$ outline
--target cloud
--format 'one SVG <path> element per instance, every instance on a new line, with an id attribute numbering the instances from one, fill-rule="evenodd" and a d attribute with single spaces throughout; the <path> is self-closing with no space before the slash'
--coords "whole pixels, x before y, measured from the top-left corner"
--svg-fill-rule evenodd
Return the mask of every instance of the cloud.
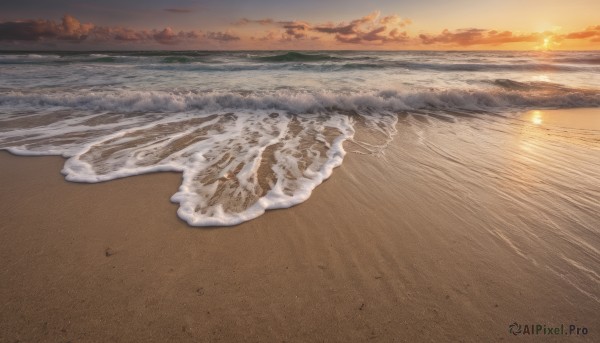
<path id="1" fill-rule="evenodd" d="M 461 47 L 480 46 L 490 46 L 497 47 L 508 44 L 519 43 L 539 43 L 556 45 L 566 39 L 587 39 L 591 42 L 600 42 L 600 26 L 591 26 L 582 31 L 561 35 L 554 31 L 522 33 L 503 30 L 472 28 L 453 30 L 444 29 L 440 34 L 423 33 L 417 36 L 410 36 L 405 27 L 412 25 L 412 21 L 394 14 L 381 17 L 380 12 L 376 11 L 365 16 L 345 22 L 312 23 L 304 21 L 280 21 L 270 18 L 256 20 L 245 18 L 239 20 L 233 25 L 248 25 L 252 24 L 273 26 L 274 30 L 269 30 L 267 34 L 259 38 L 251 37 L 252 40 L 269 41 L 290 41 L 308 39 L 314 40 L 331 37 L 336 41 L 343 44 L 365 44 L 372 45 L 376 44 L 401 43 L 411 47 L 418 47 L 442 45 Z"/>
<path id="2" fill-rule="evenodd" d="M 284 30 L 284 35 L 283 33 L 282 39 L 287 40 L 307 38 L 309 30 L 311 30 L 311 25 L 306 22 L 298 21 L 292 22 L 277 22 L 282 26 Z"/>
<path id="3" fill-rule="evenodd" d="M 272 19 L 268 18 L 263 19 L 253 20 L 247 18 L 243 18 L 233 23 L 233 25 L 240 26 L 251 24 L 268 25 L 274 24 L 276 22 Z"/>
<path id="4" fill-rule="evenodd" d="M 360 32 L 360 26 L 365 24 L 374 22 L 377 17 L 379 16 L 379 12 L 373 12 L 368 15 L 358 19 L 354 20 L 347 24 L 343 24 L 331 25 L 333 24 L 316 26 L 313 30 L 320 32 L 325 33 L 345 35 L 351 35 L 356 34 Z"/>
<path id="5" fill-rule="evenodd" d="M 166 45 L 178 44 L 186 40 L 196 40 L 202 37 L 200 35 L 197 31 L 181 31 L 177 32 L 169 27 L 162 30 L 134 30 L 129 28 L 115 27 L 96 27 L 90 36 L 90 40 L 101 41 L 141 42 L 155 42 Z"/>
<path id="6" fill-rule="evenodd" d="M 111 40 L 132 42 L 148 40 L 151 40 L 153 35 L 147 31 L 137 31 L 132 29 L 116 27 L 117 28 L 100 28 L 94 32 L 94 37 L 98 40 L 105 40 L 103 41 Z"/>
<path id="7" fill-rule="evenodd" d="M 500 45 L 509 43 L 526 42 L 537 42 L 544 37 L 539 33 L 515 34 L 510 31 L 501 31 L 472 28 L 470 29 L 461 29 L 453 31 L 447 30 L 447 29 L 436 35 L 421 34 L 419 37 L 422 43 L 426 45 L 437 44 L 465 46 L 480 45 Z"/>
<path id="8" fill-rule="evenodd" d="M 154 31 L 153 36 L 152 34 L 153 39 L 162 44 L 177 44 L 183 40 L 190 39 L 197 39 L 200 37 L 198 33 L 194 31 L 190 31 L 186 32 L 182 31 L 178 32 L 173 31 L 169 26 L 161 31 L 158 32 Z"/>
<path id="9" fill-rule="evenodd" d="M 407 32 L 401 32 L 395 28 L 389 31 L 386 26 L 382 26 L 371 30 L 367 32 L 357 32 L 356 34 L 349 36 L 340 35 L 336 35 L 335 39 L 343 43 L 352 43 L 357 44 L 367 42 L 376 42 L 380 43 L 395 42 L 406 42 L 410 40 L 410 38 Z"/>
<path id="10" fill-rule="evenodd" d="M 277 32 L 273 31 L 266 31 L 263 36 L 259 37 L 254 37 L 253 35 L 250 39 L 252 40 L 265 41 L 271 41 L 275 40 L 278 34 Z"/>
<path id="11" fill-rule="evenodd" d="M 504 44 L 530 42 L 532 43 L 546 41 L 545 45 L 549 44 L 556 45 L 565 40 L 575 40 L 588 39 L 592 42 L 600 42 L 600 25 L 587 27 L 585 30 L 563 34 L 559 34 L 553 31 L 525 33 L 517 34 L 510 31 L 504 31 L 481 29 L 474 28 L 451 31 L 447 29 L 436 35 L 421 34 L 419 37 L 422 43 L 426 45 L 436 44 L 462 46 L 486 45 L 499 46 Z"/>
<path id="12" fill-rule="evenodd" d="M 73 16 L 65 15 L 60 22 L 55 22 L 51 20 L 31 20 L 4 22 L 0 23 L 0 41 L 9 41 L 13 42 L 22 41 L 62 40 L 72 42 L 94 41 L 137 42 L 155 42 L 161 44 L 176 44 L 182 41 L 199 39 L 201 36 L 195 31 L 182 31 L 176 32 L 169 27 L 159 30 L 136 30 L 124 27 L 111 27 L 97 26 L 91 23 L 83 24 Z"/>
<path id="13" fill-rule="evenodd" d="M 163 10 L 167 12 L 181 14 L 194 12 L 194 10 L 189 8 L 166 8 Z"/>
<path id="14" fill-rule="evenodd" d="M 563 37 L 563 38 L 568 39 L 590 39 L 590 41 L 595 42 L 600 42 L 600 25 L 596 25 L 598 26 L 591 26 L 582 31 L 574 32 L 568 34 L 564 36 Z"/>
<path id="15" fill-rule="evenodd" d="M 250 24 L 271 25 L 280 29 L 278 33 L 271 31 L 269 34 L 257 39 L 265 41 L 270 40 L 289 41 L 306 39 L 315 40 L 319 40 L 323 37 L 330 36 L 338 42 L 351 44 L 372 43 L 405 42 L 411 39 L 406 32 L 402 32 L 399 30 L 412 22 L 407 19 L 403 19 L 396 15 L 391 15 L 379 19 L 380 13 L 376 11 L 364 16 L 347 22 L 314 24 L 304 21 L 279 21 L 269 18 L 257 20 L 243 18 L 233 24 L 238 25 L 246 25 Z"/>
<path id="16" fill-rule="evenodd" d="M 412 22 L 407 19 L 403 19 L 396 15 L 392 15 L 379 18 L 380 12 L 376 11 L 362 17 L 345 23 L 332 24 L 332 23 L 313 26 L 311 30 L 325 34 L 333 34 L 335 39 L 339 42 L 352 44 L 371 43 L 408 42 L 410 39 L 407 32 L 401 32 L 399 29 L 408 25 Z"/>
<path id="17" fill-rule="evenodd" d="M 401 18 L 397 15 L 391 15 L 381 18 L 380 23 L 384 25 L 395 25 L 400 27 L 404 27 L 413 23 L 410 19 L 403 19 Z"/>
<path id="18" fill-rule="evenodd" d="M 237 41 L 241 39 L 240 37 L 230 33 L 222 32 L 207 32 L 204 36 L 205 38 L 218 41 L 223 42 Z"/>
<path id="19" fill-rule="evenodd" d="M 59 23 L 49 20 L 30 20 L 6 22 L 0 23 L 0 41 L 38 41 L 44 39 L 56 39 L 77 42 L 85 40 L 95 27 L 92 23 L 83 24 L 73 17 L 69 15 L 65 15 Z"/>
<path id="20" fill-rule="evenodd" d="M 395 14 L 382 16 L 376 11 L 359 18 L 342 22 L 326 22 L 314 23 L 300 20 L 288 21 L 270 18 L 256 19 L 243 18 L 231 24 L 230 28 L 246 25 L 256 25 L 264 28 L 263 34 L 256 36 L 240 36 L 226 28 L 222 31 L 177 31 L 170 26 L 158 29 L 137 29 L 115 26 L 101 26 L 90 23 L 83 23 L 71 15 L 64 15 L 59 21 L 40 19 L 17 20 L 0 22 L 0 41 L 6 45 L 13 44 L 24 46 L 47 45 L 56 45 L 61 42 L 103 45 L 107 47 L 136 43 L 147 46 L 201 43 L 209 45 L 217 43 L 241 41 L 235 46 L 240 46 L 250 41 L 261 42 L 261 47 L 267 47 L 273 44 L 284 43 L 280 46 L 299 48 L 311 48 L 354 44 L 366 47 L 379 45 L 383 46 L 396 47 L 400 44 L 408 48 L 465 47 L 498 47 L 515 43 L 521 43 L 518 47 L 527 46 L 523 43 L 533 43 L 546 49 L 557 46 L 569 47 L 564 43 L 570 41 L 572 46 L 592 45 L 600 42 L 600 25 L 590 26 L 580 31 L 560 34 L 558 30 L 543 32 L 522 33 L 503 30 L 472 28 L 453 30 L 446 29 L 439 33 L 432 34 L 427 32 L 412 37 L 407 30 L 412 22 Z M 164 11 L 174 13 L 190 13 L 192 9 L 180 8 L 165 8 Z M 319 44 L 315 45 L 309 42 L 318 40 Z"/>

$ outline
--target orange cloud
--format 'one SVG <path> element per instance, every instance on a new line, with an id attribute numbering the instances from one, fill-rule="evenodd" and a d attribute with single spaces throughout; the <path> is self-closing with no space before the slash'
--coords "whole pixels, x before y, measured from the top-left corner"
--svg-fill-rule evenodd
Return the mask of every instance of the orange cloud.
<path id="1" fill-rule="evenodd" d="M 397 15 L 392 15 L 384 17 L 380 20 L 380 24 L 387 25 L 396 25 L 400 27 L 404 27 L 411 24 L 413 22 L 409 19 L 403 19 L 401 18 Z"/>
<path id="2" fill-rule="evenodd" d="M 314 30 L 322 33 L 335 34 L 335 38 L 338 42 L 345 43 L 358 44 L 368 42 L 382 43 L 395 42 L 406 42 L 410 40 L 407 32 L 400 32 L 400 29 L 411 23 L 409 19 L 402 19 L 396 15 L 387 16 L 379 19 L 380 12 L 373 12 L 373 13 L 345 24 L 329 25 L 323 25 L 315 27 Z"/>
<path id="3" fill-rule="evenodd" d="M 268 25 L 274 24 L 274 20 L 269 18 L 254 20 L 252 20 L 247 18 L 243 18 L 232 24 L 239 26 L 251 24 Z"/>
<path id="4" fill-rule="evenodd" d="M 536 42 L 540 40 L 542 36 L 538 33 L 520 34 L 515 34 L 510 31 L 504 31 L 500 32 L 496 30 L 490 30 L 471 28 L 473 29 L 462 29 L 454 31 L 445 30 L 441 33 L 437 35 L 431 35 L 423 34 L 419 35 L 421 42 L 426 45 L 437 44 L 444 44 L 464 46 L 481 45 L 500 45 L 509 43 L 526 42 Z"/>
<path id="5" fill-rule="evenodd" d="M 564 38 L 569 39 L 591 39 L 592 42 L 600 42 L 600 25 L 596 25 L 598 26 L 591 26 L 582 31 L 570 33 L 564 36 Z"/>
<path id="6" fill-rule="evenodd" d="M 271 41 L 275 40 L 278 34 L 274 31 L 268 31 L 261 37 L 255 37 L 253 36 L 249 38 L 252 40 L 267 41 Z"/>
<path id="7" fill-rule="evenodd" d="M 359 44 L 365 42 L 383 43 L 388 42 L 405 42 L 410 39 L 407 32 L 401 32 L 399 29 L 411 23 L 409 19 L 402 19 L 396 15 L 391 15 L 379 19 L 379 12 L 373 12 L 367 15 L 349 22 L 339 23 L 313 24 L 303 21 L 278 21 L 268 18 L 267 19 L 255 20 L 244 18 L 235 23 L 235 25 L 244 25 L 251 24 L 270 25 L 277 26 L 281 28 L 280 34 L 270 34 L 259 39 L 264 41 L 269 40 L 276 40 L 279 35 L 279 41 L 287 41 L 305 39 L 318 40 L 323 36 L 333 36 L 334 39 L 342 43 Z"/>

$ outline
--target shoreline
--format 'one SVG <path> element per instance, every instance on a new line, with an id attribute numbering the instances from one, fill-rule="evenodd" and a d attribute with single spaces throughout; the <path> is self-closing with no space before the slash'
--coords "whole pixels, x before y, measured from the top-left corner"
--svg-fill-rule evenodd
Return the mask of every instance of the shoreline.
<path id="1" fill-rule="evenodd" d="M 348 153 L 341 167 L 315 190 L 307 201 L 288 209 L 270 210 L 256 219 L 231 227 L 190 227 L 176 216 L 177 205 L 168 201 L 182 182 L 179 173 L 153 173 L 93 184 L 67 183 L 61 174 L 63 157 L 19 157 L 0 151 L 0 253 L 3 269 L 0 275 L 0 337 L 2 341 L 199 341 L 203 340 L 250 341 L 485 341 L 510 340 L 510 323 L 555 325 L 572 324 L 589 328 L 590 334 L 569 339 L 594 342 L 599 328 L 594 326 L 600 304 L 584 293 L 597 286 L 586 274 L 559 259 L 549 246 L 573 259 L 583 257 L 544 223 L 519 226 L 508 215 L 520 216 L 512 203 L 486 195 L 486 183 L 463 194 L 442 187 L 445 175 L 434 178 L 417 162 L 423 157 L 459 174 L 461 170 L 416 143 L 405 127 L 381 157 Z M 544 246 L 524 240 L 527 232 L 542 237 Z M 597 246 L 598 237 L 593 232 L 586 236 L 591 247 Z M 506 222 L 494 221 L 498 212 Z M 418 128 L 427 131 L 426 123 Z"/>

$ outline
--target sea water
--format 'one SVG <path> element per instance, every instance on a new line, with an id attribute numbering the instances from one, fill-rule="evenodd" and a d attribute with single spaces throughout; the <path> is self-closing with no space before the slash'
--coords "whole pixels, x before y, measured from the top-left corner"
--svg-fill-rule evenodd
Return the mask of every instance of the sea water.
<path id="1" fill-rule="evenodd" d="M 21 155 L 60 155 L 68 158 L 62 171 L 68 181 L 97 182 L 157 171 L 174 171 L 183 173 L 182 185 L 170 200 L 179 204 L 178 215 L 192 226 L 233 225 L 261 216 L 265 210 L 292 206 L 308 199 L 313 189 L 331 175 L 334 169 L 342 164 L 346 151 L 381 156 L 397 134 L 398 118 L 428 118 L 430 122 L 461 123 L 477 120 L 472 126 L 515 120 L 526 111 L 600 106 L 600 52 L 408 52 L 325 51 L 311 52 L 251 51 L 236 52 L 162 51 L 158 52 L 0 52 L 0 148 Z M 599 142 L 591 139 L 585 149 L 597 150 Z"/>

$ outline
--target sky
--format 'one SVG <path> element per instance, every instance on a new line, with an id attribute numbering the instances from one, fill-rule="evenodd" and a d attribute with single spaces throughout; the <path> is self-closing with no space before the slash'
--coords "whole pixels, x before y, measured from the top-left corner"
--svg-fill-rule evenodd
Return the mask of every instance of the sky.
<path id="1" fill-rule="evenodd" d="M 418 1 L 392 0 L 365 1 L 357 0 L 172 0 L 104 0 L 100 1 L 52 0 L 0 0 L 0 50 L 131 50 L 154 49 L 177 50 L 251 50 L 255 49 L 282 50 L 333 50 L 337 49 L 366 50 L 600 50 L 600 0 L 422 0 Z"/>

